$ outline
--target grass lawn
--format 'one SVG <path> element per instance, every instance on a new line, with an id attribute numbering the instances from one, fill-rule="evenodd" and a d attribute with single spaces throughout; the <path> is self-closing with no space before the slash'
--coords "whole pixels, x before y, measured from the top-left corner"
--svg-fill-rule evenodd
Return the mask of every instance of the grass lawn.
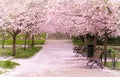
<path id="1" fill-rule="evenodd" d="M 39 52 L 40 48 L 41 49 L 43 48 L 40 46 L 38 47 L 28 48 L 25 52 L 24 49 L 19 47 L 16 48 L 16 54 L 15 58 L 28 58 L 32 56 L 36 53 Z M 0 52 L 0 56 L 11 56 L 12 48 L 4 48 L 2 49 L 1 47 Z"/>
<path id="2" fill-rule="evenodd" d="M 0 66 L 1 70 L 0 68 L 0 74 L 2 74 L 9 71 L 7 70 L 10 69 L 14 68 L 19 65 L 18 63 L 10 61 L 11 60 L 3 60 L 5 61 L 1 60 L 0 62 Z"/>
<path id="3" fill-rule="evenodd" d="M 35 44 L 40 45 L 45 43 L 45 42 L 44 38 L 43 40 L 35 40 Z M 24 40 L 16 40 L 16 44 L 19 45 L 23 45 L 24 44 Z M 12 45 L 12 40 L 5 40 L 5 45 Z M 29 40 L 28 43 L 31 43 L 31 40 Z M 0 46 L 2 43 L 2 41 L 0 41 Z"/>
<path id="4" fill-rule="evenodd" d="M 28 58 L 34 55 L 41 50 L 39 49 L 42 49 L 42 46 L 38 46 L 40 47 L 35 47 L 27 48 L 26 52 L 25 50 L 24 52 L 24 48 L 18 47 L 16 49 L 16 53 L 15 58 Z M 3 70 L 0 70 L 0 74 L 2 74 L 8 71 L 5 70 L 7 69 L 11 69 L 16 67 L 14 66 L 20 65 L 18 63 L 10 61 L 11 60 L 7 60 L 3 61 L 0 61 L 0 68 L 3 68 Z M 7 57 L 11 56 L 12 48 L 10 47 L 8 48 L 1 48 L 0 51 L 0 56 L 7 56 Z"/>
<path id="5" fill-rule="evenodd" d="M 38 45 L 40 44 L 41 45 L 45 44 L 45 40 L 35 40 L 35 44 Z"/>
<path id="6" fill-rule="evenodd" d="M 84 43 L 80 40 L 73 40 L 73 44 L 76 45 L 80 45 Z"/>
<path id="7" fill-rule="evenodd" d="M 17 53 L 15 57 L 16 58 L 28 58 L 32 56 L 38 52 L 39 52 L 40 49 L 42 49 L 41 45 L 40 47 L 36 47 L 30 48 L 25 51 L 24 50 L 23 48 L 19 48 L 17 49 Z"/>
<path id="8" fill-rule="evenodd" d="M 20 65 L 18 63 L 10 61 L 11 60 L 6 60 L 4 61 L 0 61 L 0 67 L 3 68 L 8 69 L 15 68 L 15 66 Z"/>
<path id="9" fill-rule="evenodd" d="M 3 74 L 5 72 L 1 70 L 0 69 L 0 74 Z"/>
<path id="10" fill-rule="evenodd" d="M 113 65 L 112 67 L 112 62 L 107 62 L 107 64 L 105 66 L 111 69 L 114 69 Z M 117 62 L 115 69 L 118 70 L 120 70 L 120 62 Z"/>

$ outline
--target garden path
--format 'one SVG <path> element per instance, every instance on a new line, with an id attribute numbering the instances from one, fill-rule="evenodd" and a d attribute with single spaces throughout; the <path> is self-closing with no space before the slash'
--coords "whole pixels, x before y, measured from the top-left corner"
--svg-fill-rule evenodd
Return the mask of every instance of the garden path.
<path id="1" fill-rule="evenodd" d="M 107 68 L 103 69 L 98 68 L 97 66 L 92 69 L 86 66 L 87 61 L 85 57 L 79 56 L 80 57 L 75 57 L 73 51 L 72 52 L 73 47 L 72 42 L 69 40 L 47 40 L 45 46 L 44 44 L 43 49 L 34 56 L 30 58 L 26 59 L 14 59 L 13 61 L 20 63 L 20 66 L 17 67 L 11 71 L 4 74 L 1 74 L 0 77 L 120 77 L 120 74 L 114 71 L 108 70 Z"/>

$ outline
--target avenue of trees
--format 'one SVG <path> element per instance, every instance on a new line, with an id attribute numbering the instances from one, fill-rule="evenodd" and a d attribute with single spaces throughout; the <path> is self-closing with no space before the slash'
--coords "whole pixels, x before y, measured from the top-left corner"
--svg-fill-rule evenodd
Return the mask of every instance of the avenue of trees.
<path id="1" fill-rule="evenodd" d="M 34 35 L 35 35 L 46 32 L 48 33 L 50 32 L 54 33 L 58 32 L 70 35 L 71 36 L 80 36 L 84 38 L 84 44 L 86 47 L 87 43 L 86 45 L 87 38 L 86 38 L 88 34 L 94 37 L 94 45 L 96 48 L 96 43 L 97 39 L 104 41 L 104 51 L 107 51 L 107 38 L 115 38 L 119 36 L 120 36 L 120 24 L 119 26 L 120 17 L 119 13 L 118 8 L 116 8 L 108 1 L 110 0 L 93 0 L 95 1 L 89 0 L 47 0 L 37 1 L 17 0 L 3 0 L 5 1 L 0 0 L 0 25 L 1 31 L 3 31 L 7 32 L 12 36 L 13 40 L 13 50 L 12 55 L 13 57 L 16 53 L 15 49 L 16 41 L 16 36 L 21 33 L 26 35 L 25 38 L 26 41 L 27 39 L 27 37 L 32 37 L 33 42 L 32 45 L 33 47 L 34 45 Z"/>

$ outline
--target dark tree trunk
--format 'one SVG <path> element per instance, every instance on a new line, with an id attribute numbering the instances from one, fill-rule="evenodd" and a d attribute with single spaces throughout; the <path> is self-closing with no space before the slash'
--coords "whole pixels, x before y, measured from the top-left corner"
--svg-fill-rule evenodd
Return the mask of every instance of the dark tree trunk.
<path id="1" fill-rule="evenodd" d="M 96 46 L 97 38 L 98 37 L 94 36 L 94 53 L 96 50 Z"/>
<path id="2" fill-rule="evenodd" d="M 13 37 L 13 45 L 12 43 L 13 47 L 12 52 L 12 56 L 15 56 L 16 54 L 16 34 L 15 34 L 11 37 Z"/>
<path id="3" fill-rule="evenodd" d="M 18 29 L 15 31 L 14 29 L 13 32 L 10 32 L 8 29 L 7 32 L 9 32 L 12 37 L 13 41 L 12 46 L 12 56 L 15 56 L 16 54 L 16 36 L 22 31 Z"/>
<path id="4" fill-rule="evenodd" d="M 105 32 L 104 41 L 104 64 L 106 64 L 107 60 L 107 52 L 106 54 L 107 50 L 107 32 Z"/>
<path id="5" fill-rule="evenodd" d="M 84 43 L 85 51 L 87 54 L 87 39 L 85 34 L 83 37 L 84 39 Z"/>
<path id="6" fill-rule="evenodd" d="M 4 48 L 5 39 L 5 35 L 3 31 L 2 33 L 2 37 L 3 35 L 2 42 L 2 48 Z"/>
<path id="7" fill-rule="evenodd" d="M 84 45 L 86 49 L 87 47 L 87 39 L 85 34 L 84 36 Z"/>
<path id="8" fill-rule="evenodd" d="M 32 35 L 32 40 L 31 47 L 34 47 L 34 35 Z"/>
<path id="9" fill-rule="evenodd" d="M 116 64 L 117 62 L 115 58 L 117 58 L 115 56 L 115 52 L 113 55 L 112 66 L 113 64 L 113 69 L 115 69 L 116 68 Z"/>
<path id="10" fill-rule="evenodd" d="M 26 52 L 27 44 L 28 35 L 27 31 L 25 35 L 25 39 L 24 42 L 25 40 L 24 45 L 24 49 Z"/>

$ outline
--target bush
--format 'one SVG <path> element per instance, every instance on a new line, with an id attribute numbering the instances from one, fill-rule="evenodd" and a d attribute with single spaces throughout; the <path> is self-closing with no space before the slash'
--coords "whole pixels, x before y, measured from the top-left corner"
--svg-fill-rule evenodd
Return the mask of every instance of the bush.
<path id="1" fill-rule="evenodd" d="M 0 61 L 0 67 L 5 68 L 9 68 L 7 69 L 13 68 L 17 65 L 20 65 L 17 63 L 13 62 L 9 60 L 5 60 L 7 61 Z"/>

